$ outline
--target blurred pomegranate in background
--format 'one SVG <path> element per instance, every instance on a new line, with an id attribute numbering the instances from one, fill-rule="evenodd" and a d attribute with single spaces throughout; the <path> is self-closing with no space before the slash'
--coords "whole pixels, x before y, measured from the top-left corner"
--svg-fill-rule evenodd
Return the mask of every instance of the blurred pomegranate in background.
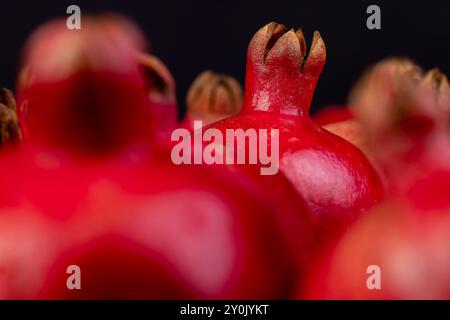
<path id="1" fill-rule="evenodd" d="M 346 105 L 334 105 L 330 106 L 323 107 L 312 116 L 312 120 L 320 126 L 324 126 L 329 124 L 341 122 L 353 119 L 354 118 L 351 112 Z"/>
<path id="2" fill-rule="evenodd" d="M 187 112 L 186 116 L 182 123 L 182 127 L 186 128 L 193 132 L 194 128 L 193 121 L 202 121 L 203 127 L 210 124 L 237 114 L 241 111 L 243 95 L 241 86 L 237 80 L 230 76 L 216 73 L 210 70 L 206 70 L 197 76 L 191 85 L 186 98 Z"/>
<path id="3" fill-rule="evenodd" d="M 248 51 L 244 105 L 241 113 L 233 117 L 215 123 L 207 128 L 214 128 L 225 134 L 227 129 L 279 129 L 280 169 L 304 198 L 318 228 L 318 241 L 333 238 L 333 234 L 344 229 L 364 211 L 369 208 L 382 198 L 383 192 L 381 181 L 374 169 L 362 153 L 351 144 L 323 129 L 312 121 L 309 116 L 309 108 L 318 79 L 324 65 L 326 55 L 324 42 L 317 31 L 314 35 L 309 55 L 306 59 L 306 44 L 302 31 L 287 30 L 285 26 L 275 23 L 269 23 L 258 31 L 250 42 Z M 269 137 L 269 147 L 273 139 Z"/>
<path id="4" fill-rule="evenodd" d="M 415 64 L 407 60 L 391 59 L 380 62 L 362 78 L 354 91 L 352 101 L 354 113 L 363 124 L 371 150 L 387 178 L 390 197 L 382 204 L 374 208 L 345 234 L 341 240 L 326 250 L 318 263 L 311 268 L 309 285 L 299 296 L 303 298 L 350 299 L 450 299 L 450 140 L 445 112 L 448 108 L 448 86 L 443 75 L 434 70 L 424 76 Z"/>
<path id="5" fill-rule="evenodd" d="M 21 140 L 21 132 L 17 116 L 17 111 L 15 98 L 12 92 L 8 89 L 2 88 L 0 91 L 0 147 L 6 145 L 15 144 Z"/>
<path id="6" fill-rule="evenodd" d="M 371 156 L 366 145 L 363 137 L 364 135 L 362 131 L 363 129 L 360 123 L 353 115 L 346 104 L 345 105 L 328 106 L 318 111 L 312 118 L 315 123 L 321 126 L 326 130 L 344 139 L 357 147 L 370 159 Z"/>
<path id="7" fill-rule="evenodd" d="M 65 21 L 54 21 L 45 25 L 34 34 L 28 44 L 20 84 L 20 109 L 28 143 L 18 151 L 11 152 L 0 158 L 0 167 L 6 168 L 0 190 L 0 297 L 12 299 L 35 298 L 53 299 L 70 298 L 84 299 L 99 298 L 168 298 L 273 299 L 290 297 L 305 261 L 310 229 L 304 207 L 294 212 L 294 204 L 280 204 L 275 196 L 240 174 L 213 168 L 173 165 L 153 139 L 156 120 L 149 110 L 148 89 L 140 71 L 141 62 L 135 53 L 145 47 L 135 28 L 122 18 L 107 16 L 98 18 L 83 17 L 83 30 L 71 31 L 65 30 Z M 69 264 L 81 267 L 81 290 L 69 290 L 67 284 Z"/>

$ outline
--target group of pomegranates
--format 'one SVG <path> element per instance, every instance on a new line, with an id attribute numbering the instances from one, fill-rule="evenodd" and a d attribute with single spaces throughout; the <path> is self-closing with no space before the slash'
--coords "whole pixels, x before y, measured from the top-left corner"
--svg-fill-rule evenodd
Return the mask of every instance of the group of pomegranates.
<path id="1" fill-rule="evenodd" d="M 0 299 L 450 299 L 450 89 L 446 76 L 436 69 L 425 73 L 409 59 L 389 58 L 370 68 L 353 88 L 347 105 L 324 108 L 315 117 L 309 115 L 312 98 L 326 59 L 325 43 L 318 31 L 314 33 L 309 51 L 303 32 L 271 22 L 256 32 L 248 46 L 245 91 L 234 78 L 206 70 L 193 81 L 186 99 L 187 115 L 179 122 L 174 78 L 162 61 L 150 53 L 145 37 L 133 23 L 118 14 L 94 17 L 84 17 L 81 30 L 68 30 L 64 20 L 49 21 L 32 34 L 25 47 L 15 95 L 4 88 L 0 94 Z M 170 159 L 171 133 L 177 128 L 184 128 L 193 134 L 195 120 L 202 120 L 204 125 L 224 133 L 227 129 L 279 129 L 279 173 L 263 176 L 252 164 L 214 165 L 175 165 Z M 70 286 L 72 265 L 79 271 L 78 286 Z M 375 275 L 377 286 L 369 285 Z"/>

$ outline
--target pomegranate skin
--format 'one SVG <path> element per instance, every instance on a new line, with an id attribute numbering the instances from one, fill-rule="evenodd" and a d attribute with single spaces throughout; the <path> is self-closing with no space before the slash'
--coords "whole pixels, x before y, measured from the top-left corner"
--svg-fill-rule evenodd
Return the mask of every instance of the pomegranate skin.
<path id="1" fill-rule="evenodd" d="M 279 129 L 280 170 L 287 177 L 304 199 L 318 229 L 318 239 L 332 238 L 332 234 L 345 228 L 363 212 L 381 199 L 383 195 L 383 186 L 377 173 L 360 150 L 344 140 L 328 132 L 312 121 L 308 114 L 310 104 L 316 84 L 325 62 L 325 46 L 319 34 L 315 33 L 308 58 L 302 66 L 299 61 L 304 61 L 306 47 L 302 31 L 286 31 L 284 26 L 274 23 L 270 23 L 258 31 L 250 42 L 247 60 L 246 85 L 243 110 L 239 115 L 218 122 L 208 127 L 217 129 L 224 133 L 228 129 Z"/>
<path id="2" fill-rule="evenodd" d="M 27 76 L 22 88 L 23 115 L 29 132 L 27 143 L 19 149 L 0 158 L 1 168 L 7 168 L 0 187 L 0 252 L 8 253 L 0 257 L 0 296 L 5 299 L 99 299 L 134 298 L 157 299 L 163 298 L 218 299 L 278 299 L 291 297 L 305 259 L 309 225 L 295 214 L 280 214 L 287 206 L 279 205 L 273 196 L 240 174 L 214 168 L 176 166 L 168 159 L 169 155 L 151 139 L 154 119 L 148 111 L 147 92 L 139 72 L 135 43 L 125 36 L 111 51 L 109 46 L 81 46 L 75 41 L 63 48 L 78 57 L 82 52 L 96 60 L 84 60 L 84 68 L 72 70 L 61 77 L 60 69 L 40 69 L 29 61 L 25 61 Z M 80 265 L 82 290 L 69 291 L 65 282 L 69 276 L 66 272 L 68 265 Z M 100 39 L 109 34 L 102 24 L 84 24 L 81 37 L 94 37 Z M 51 65 L 66 58 L 58 44 L 45 62 Z M 94 123 L 83 125 L 91 113 L 96 115 Z M 135 128 L 123 121 L 140 119 Z M 30 57 L 35 57 L 34 46 L 30 45 Z M 114 63 L 119 53 L 124 55 L 118 64 Z M 49 37 L 57 33 L 51 24 Z M 148 121 L 148 128 L 140 127 L 144 120 Z M 67 115 L 75 113 L 80 116 L 74 118 Z M 48 111 L 48 118 L 39 114 Z"/>
<path id="3" fill-rule="evenodd" d="M 437 215 L 430 214 L 412 209 L 409 204 L 396 201 L 390 201 L 370 212 L 355 225 L 338 243 L 324 254 L 321 260 L 315 262 L 316 270 L 309 276 L 310 282 L 305 294 L 298 297 L 302 299 L 450 299 L 450 246 L 450 217 L 448 208 Z M 370 266 L 380 267 L 381 289 L 369 289 L 367 282 L 372 273 L 367 271 Z"/>
<path id="4" fill-rule="evenodd" d="M 298 276 L 298 263 L 296 256 L 302 245 L 285 235 L 286 230 L 274 212 L 274 206 L 262 200 L 257 188 L 252 194 L 231 175 L 216 174 L 199 168 L 174 167 L 157 159 L 132 165 L 123 162 L 103 161 L 96 166 L 64 161 L 58 166 L 44 168 L 43 151 L 36 153 L 29 151 L 21 157 L 16 152 L 10 160 L 2 156 L 2 164 L 14 163 L 24 176 L 6 175 L 3 186 L 8 186 L 2 196 L 0 210 L 0 247 L 7 255 L 3 255 L 0 264 L 4 274 L 0 279 L 4 299 L 127 299 L 131 298 L 146 299 L 274 299 L 291 297 Z M 68 276 L 66 270 L 69 265 L 78 265 L 81 269 L 82 290 L 68 290 L 66 284 Z M 43 280 L 25 285 L 31 278 Z M 40 159 L 41 166 L 35 166 L 36 158 Z M 57 163 L 55 157 L 47 163 Z M 192 179 L 202 174 L 204 179 Z M 37 182 L 29 185 L 28 180 Z"/>
<path id="5" fill-rule="evenodd" d="M 354 117 L 349 109 L 347 105 L 333 105 L 322 108 L 313 115 L 312 118 L 314 122 L 321 126 L 324 126 L 330 124 L 336 123 L 353 119 Z"/>

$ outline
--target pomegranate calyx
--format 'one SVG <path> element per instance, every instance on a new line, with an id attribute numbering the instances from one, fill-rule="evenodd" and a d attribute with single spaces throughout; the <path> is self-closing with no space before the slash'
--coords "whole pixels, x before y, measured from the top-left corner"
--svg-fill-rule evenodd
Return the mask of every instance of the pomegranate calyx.
<path id="1" fill-rule="evenodd" d="M 367 124 L 369 128 L 373 127 L 374 131 L 381 132 L 389 126 L 403 123 L 410 117 L 421 116 L 435 120 L 436 124 L 441 121 L 444 110 L 448 107 L 445 103 L 448 99 L 448 83 L 445 76 L 436 69 L 430 70 L 425 76 L 419 67 L 409 60 L 392 58 L 381 61 L 377 64 L 363 76 L 353 91 L 350 98 L 350 104 L 353 111 L 362 122 Z"/>
<path id="2" fill-rule="evenodd" d="M 9 90 L 5 88 L 1 88 L 0 91 L 0 146 L 6 143 L 14 143 L 21 139 L 21 133 L 20 128 L 18 123 L 16 102 L 13 93 Z"/>
<path id="3" fill-rule="evenodd" d="M 242 105 L 242 89 L 237 80 L 230 76 L 222 74 L 218 74 L 210 70 L 206 70 L 199 75 L 194 81 L 188 92 L 186 101 L 188 113 L 194 116 L 205 116 L 209 115 L 214 116 L 230 116 L 240 112 Z"/>
<path id="4" fill-rule="evenodd" d="M 305 38 L 301 27 L 294 31 L 294 29 L 288 29 L 282 24 L 271 22 L 259 30 L 255 35 L 250 43 L 249 50 L 253 61 L 259 61 L 265 64 L 270 64 L 278 60 L 290 61 L 293 66 L 301 69 L 302 71 L 306 64 L 311 71 L 316 67 L 320 72 L 326 58 L 326 51 L 324 42 L 319 32 L 315 30 L 308 58 L 305 60 L 307 47 Z"/>
<path id="5" fill-rule="evenodd" d="M 151 101 L 158 102 L 162 102 L 160 101 L 175 103 L 176 101 L 176 91 L 174 78 L 162 61 L 153 55 L 140 52 L 136 54 L 141 67 L 148 94 Z"/>
<path id="6" fill-rule="evenodd" d="M 325 44 L 319 32 L 315 30 L 312 43 L 310 51 L 307 59 L 304 65 L 303 72 L 314 74 L 318 77 L 322 70 L 325 63 L 326 57 L 326 51 Z"/>
<path id="7" fill-rule="evenodd" d="M 270 111 L 288 115 L 308 116 L 310 105 L 318 79 L 324 66 L 326 58 L 326 51 L 324 42 L 319 32 L 315 31 L 308 57 L 307 55 L 305 38 L 301 29 L 296 31 L 292 29 L 288 30 L 284 25 L 271 22 L 259 30 L 252 39 L 248 47 L 246 82 L 245 110 Z"/>
<path id="8" fill-rule="evenodd" d="M 436 102 L 440 107 L 447 117 L 450 119 L 450 87 L 447 76 L 441 72 L 437 67 L 428 71 L 423 78 L 421 85 L 424 89 L 435 93 Z"/>
<path id="9" fill-rule="evenodd" d="M 424 75 L 419 67 L 409 60 L 393 58 L 381 61 L 377 64 L 364 75 L 353 91 L 350 98 L 350 107 L 365 129 L 367 141 L 373 150 L 378 162 L 386 168 L 393 167 L 392 163 L 414 159 L 418 159 L 428 152 L 430 145 L 431 137 L 447 136 L 449 114 L 448 103 L 443 102 L 447 99 L 445 95 L 441 95 L 440 90 L 446 92 L 445 76 L 439 74 L 437 70 L 432 70 Z"/>

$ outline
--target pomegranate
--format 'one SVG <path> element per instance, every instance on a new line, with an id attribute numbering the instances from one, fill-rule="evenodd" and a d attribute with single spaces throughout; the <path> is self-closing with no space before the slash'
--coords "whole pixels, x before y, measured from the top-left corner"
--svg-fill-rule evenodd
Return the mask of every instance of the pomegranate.
<path id="1" fill-rule="evenodd" d="M 208 69 L 197 76 L 189 89 L 186 100 L 187 110 L 187 114 L 181 126 L 187 128 L 192 132 L 194 128 L 193 121 L 201 121 L 204 126 L 226 118 L 238 114 L 242 107 L 242 89 L 238 81 L 231 76 L 215 73 Z"/>
<path id="2" fill-rule="evenodd" d="M 18 123 L 16 106 L 16 102 L 13 94 L 9 89 L 2 88 L 0 91 L 0 146 L 7 144 L 14 144 L 18 142 L 21 138 L 21 131 Z"/>
<path id="3" fill-rule="evenodd" d="M 435 79 L 445 79 L 444 75 L 437 77 L 423 76 L 417 66 L 407 60 L 390 59 L 381 62 L 365 75 L 357 87 L 353 101 L 353 108 L 366 128 L 372 152 L 387 176 L 390 191 L 388 200 L 373 209 L 344 235 L 342 239 L 327 249 L 311 271 L 309 284 L 301 297 L 335 299 L 450 299 L 450 140 L 446 121 L 442 121 L 443 115 L 450 105 L 446 96 L 447 88 L 445 83 Z"/>
<path id="4" fill-rule="evenodd" d="M 19 150 L 0 157 L 0 166 L 8 169 L 0 187 L 0 251 L 8 254 L 0 256 L 0 298 L 75 298 L 80 299 L 103 298 L 182 298 L 259 299 L 286 298 L 290 296 L 305 260 L 310 229 L 307 220 L 300 219 L 303 211 L 293 213 L 292 205 L 280 203 L 268 192 L 238 173 L 215 168 L 176 166 L 167 160 L 168 155 L 151 140 L 154 119 L 148 107 L 148 90 L 139 71 L 140 63 L 135 53 L 140 47 L 127 32 L 115 33 L 118 29 L 114 19 L 84 17 L 83 29 L 78 32 L 66 31 L 64 21 L 53 22 L 39 30 L 29 44 L 25 62 L 26 76 L 21 88 L 21 113 L 27 132 L 28 143 Z M 73 264 L 81 269 L 81 290 L 69 290 L 67 268 Z"/>
<path id="5" fill-rule="evenodd" d="M 207 127 L 217 129 L 225 135 L 226 129 L 279 129 L 279 145 L 280 169 L 304 198 L 318 228 L 318 240 L 332 238 L 332 234 L 344 228 L 365 210 L 369 208 L 382 198 L 383 188 L 379 176 L 360 150 L 344 140 L 323 129 L 312 121 L 308 115 L 311 100 L 320 74 L 325 62 L 325 45 L 319 33 L 315 31 L 309 55 L 306 60 L 306 45 L 302 30 L 287 30 L 285 26 L 275 23 L 269 23 L 258 31 L 250 42 L 247 59 L 246 83 L 243 109 L 241 113 Z"/>
<path id="6" fill-rule="evenodd" d="M 83 23 L 87 32 L 64 29 L 63 20 L 49 22 L 32 35 L 25 52 L 25 62 L 19 84 L 19 114 L 24 131 L 25 139 L 35 144 L 44 144 L 72 150 L 88 148 L 98 153 L 122 149 L 134 137 L 144 141 L 149 139 L 148 134 L 150 108 L 146 98 L 141 89 L 142 80 L 136 62 L 136 49 L 144 49 L 144 43 L 135 30 L 121 18 L 107 16 L 96 20 L 87 17 Z M 111 52 L 105 57 L 101 54 L 107 50 Z M 90 67 L 98 72 L 89 72 Z"/>

